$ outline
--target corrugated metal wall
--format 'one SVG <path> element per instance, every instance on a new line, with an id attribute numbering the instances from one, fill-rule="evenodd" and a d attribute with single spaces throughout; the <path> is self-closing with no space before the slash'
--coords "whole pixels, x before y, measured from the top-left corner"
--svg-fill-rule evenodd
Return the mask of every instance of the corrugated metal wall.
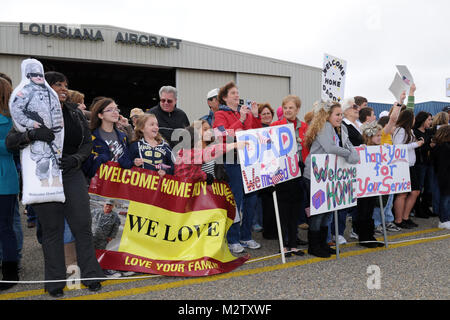
<path id="1" fill-rule="evenodd" d="M 21 79 L 21 65 L 22 61 L 27 57 L 14 56 L 10 55 L 4 55 L 0 54 L 0 72 L 7 74 L 11 79 L 13 83 L 13 88 L 17 86 L 20 83 Z"/>
<path id="2" fill-rule="evenodd" d="M 185 69 L 177 69 L 176 76 L 176 80 L 179 99 L 178 98 L 177 106 L 187 113 L 190 121 L 192 122 L 209 113 L 209 108 L 206 101 L 206 96 L 209 91 L 215 88 L 219 88 L 230 81 L 236 81 L 236 77 L 235 73 L 222 72 L 204 71 Z"/>
<path id="3" fill-rule="evenodd" d="M 290 91 L 290 79 L 287 77 L 280 77 L 260 75 L 252 74 L 238 73 L 237 78 L 237 83 L 239 90 L 239 94 L 242 99 L 255 101 L 259 103 L 263 103 L 268 102 L 275 111 L 281 104 L 282 100 Z"/>

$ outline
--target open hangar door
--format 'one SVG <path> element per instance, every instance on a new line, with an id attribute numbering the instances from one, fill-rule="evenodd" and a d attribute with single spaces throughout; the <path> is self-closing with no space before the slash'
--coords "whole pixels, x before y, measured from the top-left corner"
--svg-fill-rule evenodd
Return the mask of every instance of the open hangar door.
<path id="1" fill-rule="evenodd" d="M 175 69 L 147 67 L 148 66 L 137 66 L 117 64 L 85 62 L 50 59 L 46 59 L 38 58 L 43 63 L 45 72 L 50 71 L 57 71 L 63 73 L 68 79 L 69 85 L 69 89 L 77 90 L 85 95 L 85 103 L 88 109 L 92 100 L 98 96 L 102 96 L 109 97 L 115 100 L 121 110 L 121 114 L 128 118 L 131 108 L 139 107 L 145 111 L 155 105 L 159 102 L 159 90 L 162 86 L 167 85 L 175 86 Z"/>

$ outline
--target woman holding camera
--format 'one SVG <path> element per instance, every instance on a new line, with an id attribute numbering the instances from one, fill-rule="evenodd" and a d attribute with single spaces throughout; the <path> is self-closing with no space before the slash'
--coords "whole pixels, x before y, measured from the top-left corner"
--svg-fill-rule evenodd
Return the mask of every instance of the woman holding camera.
<path id="1" fill-rule="evenodd" d="M 231 252 L 238 253 L 244 251 L 244 247 L 252 249 L 259 249 L 261 245 L 252 239 L 252 230 L 253 220 L 256 209 L 257 193 L 244 194 L 240 165 L 237 161 L 237 155 L 234 150 L 232 154 L 228 153 L 231 163 L 225 162 L 224 166 L 229 178 L 229 183 L 235 199 L 238 211 L 242 211 L 242 226 L 235 222 L 230 228 L 227 234 L 227 238 Z M 233 82 L 229 82 L 219 90 L 218 99 L 220 104 L 219 109 L 215 114 L 215 118 L 213 127 L 234 137 L 236 131 L 258 128 L 262 127 L 259 116 L 257 103 L 253 102 L 250 107 L 246 105 L 240 106 L 239 92 L 237 87 Z"/>

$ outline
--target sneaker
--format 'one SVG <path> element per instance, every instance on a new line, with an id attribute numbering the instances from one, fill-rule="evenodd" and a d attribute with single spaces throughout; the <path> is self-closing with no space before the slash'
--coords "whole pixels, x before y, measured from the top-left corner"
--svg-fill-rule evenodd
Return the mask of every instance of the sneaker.
<path id="1" fill-rule="evenodd" d="M 261 247 L 261 245 L 254 240 L 250 240 L 246 241 L 240 241 L 242 246 L 250 249 L 257 249 Z"/>
<path id="2" fill-rule="evenodd" d="M 105 276 L 109 278 L 120 278 L 122 275 L 120 271 L 112 270 L 108 270 L 110 269 L 103 271 Z"/>
<path id="3" fill-rule="evenodd" d="M 353 230 L 354 229 L 351 229 L 350 236 L 350 238 L 355 239 L 359 239 L 358 233 L 357 235 Z"/>
<path id="4" fill-rule="evenodd" d="M 121 271 L 121 276 L 126 277 L 131 276 L 136 274 L 136 272 L 130 271 Z"/>
<path id="5" fill-rule="evenodd" d="M 446 221 L 448 222 L 439 222 L 438 227 L 438 228 L 445 229 L 449 229 L 450 231 L 450 221 Z"/>
<path id="6" fill-rule="evenodd" d="M 401 223 L 394 222 L 394 223 L 398 228 L 403 229 L 412 229 L 412 226 L 405 222 L 407 221 L 403 220 Z"/>
<path id="7" fill-rule="evenodd" d="M 391 222 L 386 225 L 386 230 L 392 232 L 398 232 L 402 230 L 392 222 Z"/>
<path id="8" fill-rule="evenodd" d="M 374 228 L 376 229 L 374 230 L 375 234 L 383 234 L 383 229 L 382 225 L 380 225 Z M 386 228 L 387 230 L 387 225 Z"/>
<path id="9" fill-rule="evenodd" d="M 404 222 L 408 225 L 409 225 L 413 228 L 419 227 L 417 226 L 419 225 L 415 223 L 411 220 L 413 219 L 409 219 L 407 220 L 403 220 L 403 222 Z"/>
<path id="10" fill-rule="evenodd" d="M 233 244 L 229 244 L 229 250 L 233 253 L 240 253 L 244 251 L 244 247 L 239 243 L 235 243 Z"/>
<path id="11" fill-rule="evenodd" d="M 339 245 L 347 244 L 347 242 L 345 238 L 341 235 L 338 235 L 338 236 L 337 240 Z M 333 240 L 336 244 L 336 240 L 334 235 L 333 238 Z"/>

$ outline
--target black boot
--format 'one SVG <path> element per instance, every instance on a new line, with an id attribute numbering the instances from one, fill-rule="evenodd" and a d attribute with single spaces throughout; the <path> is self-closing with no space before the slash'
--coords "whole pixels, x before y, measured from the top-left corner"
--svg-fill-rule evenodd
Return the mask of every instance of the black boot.
<path id="1" fill-rule="evenodd" d="M 328 258 L 331 256 L 329 252 L 323 249 L 320 244 L 320 231 L 311 231 L 309 228 L 308 233 L 308 254 L 323 258 Z"/>
<path id="2" fill-rule="evenodd" d="M 3 261 L 2 263 L 2 267 L 3 281 L 19 281 L 18 269 L 18 265 L 17 261 Z M 0 283 L 0 291 L 9 289 L 17 284 L 18 283 Z"/>
<path id="3" fill-rule="evenodd" d="M 321 227 L 320 230 L 320 244 L 323 250 L 327 251 L 328 252 L 332 255 L 334 255 L 336 254 L 336 250 L 332 248 L 328 245 L 327 239 L 328 235 L 328 227 Z"/>
<path id="4" fill-rule="evenodd" d="M 372 224 L 368 221 L 361 221 L 358 223 L 359 227 L 359 244 L 362 246 L 369 248 L 375 248 L 383 246 L 384 245 L 380 242 L 376 242 L 378 241 L 374 238 L 374 234 L 373 221 L 372 219 Z"/>
<path id="5" fill-rule="evenodd" d="M 371 219 L 368 223 L 368 239 L 369 237 L 370 241 L 374 241 L 374 243 L 376 246 L 377 247 L 381 247 L 385 246 L 384 242 L 381 242 L 377 240 L 374 236 L 375 232 L 375 228 L 373 219 Z"/>

